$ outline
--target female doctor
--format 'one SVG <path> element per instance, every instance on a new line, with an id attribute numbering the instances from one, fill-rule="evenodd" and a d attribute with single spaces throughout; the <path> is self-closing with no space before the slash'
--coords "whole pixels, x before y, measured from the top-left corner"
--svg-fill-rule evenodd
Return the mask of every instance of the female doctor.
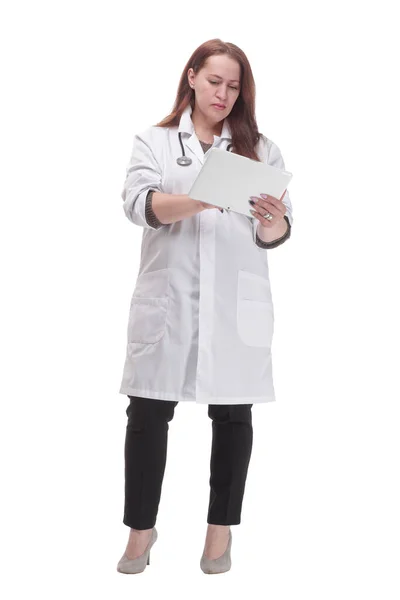
<path id="1" fill-rule="evenodd" d="M 199 565 L 204 573 L 221 573 L 230 569 L 232 535 L 230 526 L 240 524 L 245 484 L 252 447 L 252 404 L 275 401 L 272 377 L 271 346 L 273 331 L 273 309 L 266 252 L 289 239 L 293 218 L 288 192 L 278 199 L 260 192 L 250 199 L 252 218 L 191 199 L 188 193 L 211 148 L 220 148 L 284 169 L 285 165 L 277 145 L 258 131 L 255 115 L 255 85 L 250 65 L 243 51 L 234 44 L 215 39 L 204 43 L 193 52 L 182 73 L 172 113 L 159 123 L 134 136 L 134 144 L 122 194 L 126 217 L 143 230 L 140 266 L 129 314 L 126 357 L 120 391 L 129 397 L 125 446 L 125 502 L 123 523 L 130 528 L 128 545 L 116 568 L 121 573 L 141 573 L 149 562 L 150 550 L 157 538 L 156 521 L 166 460 L 168 426 L 178 402 L 189 401 L 208 405 L 208 415 L 212 420 L 212 436 L 210 486 L 206 539 Z M 175 563 L 178 569 L 181 559 L 179 555 Z"/>

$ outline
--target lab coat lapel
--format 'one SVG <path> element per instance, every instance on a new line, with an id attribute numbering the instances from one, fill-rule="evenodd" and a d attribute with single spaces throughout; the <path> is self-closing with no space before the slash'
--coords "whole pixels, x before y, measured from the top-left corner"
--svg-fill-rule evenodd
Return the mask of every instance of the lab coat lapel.
<path id="1" fill-rule="evenodd" d="M 185 135 L 182 135 L 182 141 L 186 149 L 196 156 L 202 165 L 204 164 L 204 152 L 201 146 L 196 134 L 194 132 L 191 136 L 185 140 Z M 190 155 L 190 153 L 187 154 Z"/>

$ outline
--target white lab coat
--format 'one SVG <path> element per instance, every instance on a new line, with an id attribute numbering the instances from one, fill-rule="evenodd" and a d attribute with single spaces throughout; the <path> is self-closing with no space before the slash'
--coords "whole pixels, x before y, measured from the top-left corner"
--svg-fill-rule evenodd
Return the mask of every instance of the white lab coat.
<path id="1" fill-rule="evenodd" d="M 134 137 L 134 144 L 122 194 L 124 211 L 129 220 L 143 228 L 140 267 L 130 306 L 128 323 L 126 357 L 120 389 L 121 394 L 173 401 L 192 401 L 204 404 L 241 404 L 270 402 L 275 400 L 272 371 L 271 345 L 274 325 L 274 312 L 269 279 L 268 250 L 258 247 L 255 240 L 258 219 L 232 212 L 208 209 L 193 216 L 156 229 L 147 224 L 145 217 L 145 200 L 150 189 L 169 194 L 187 194 L 206 157 L 195 133 L 189 105 L 182 115 L 179 127 L 165 128 L 152 126 Z M 257 151 L 260 159 L 279 168 L 286 168 L 279 149 L 270 139 L 262 136 Z M 231 131 L 226 118 L 220 136 L 214 136 L 214 147 L 224 149 L 231 143 Z M 177 130 L 182 132 L 185 154 L 193 160 L 191 166 L 179 166 L 176 161 L 182 154 Z M 286 214 L 292 224 L 292 209 L 288 191 L 283 200 L 287 208 Z M 256 196 L 264 190 L 254 190 Z"/>

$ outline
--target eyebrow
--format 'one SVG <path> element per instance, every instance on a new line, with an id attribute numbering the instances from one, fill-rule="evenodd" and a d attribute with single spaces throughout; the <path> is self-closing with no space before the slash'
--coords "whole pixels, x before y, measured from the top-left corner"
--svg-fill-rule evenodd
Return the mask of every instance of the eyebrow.
<path id="1" fill-rule="evenodd" d="M 218 78 L 221 79 L 222 79 L 222 77 L 218 75 L 214 74 L 209 74 L 209 76 L 213 76 Z M 239 80 L 229 80 L 232 82 L 238 82 L 239 84 Z"/>

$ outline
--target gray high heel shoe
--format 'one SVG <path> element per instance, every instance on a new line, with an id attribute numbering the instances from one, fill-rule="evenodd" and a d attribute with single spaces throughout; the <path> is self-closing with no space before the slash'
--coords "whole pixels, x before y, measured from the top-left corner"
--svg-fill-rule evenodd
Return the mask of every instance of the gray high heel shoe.
<path id="1" fill-rule="evenodd" d="M 122 573 L 133 574 L 141 573 L 145 570 L 146 566 L 150 564 L 150 552 L 151 548 L 159 536 L 155 527 L 153 527 L 151 538 L 143 554 L 138 557 L 134 559 L 129 559 L 126 555 L 125 551 L 123 555 L 118 563 L 117 567 L 117 571 Z"/>
<path id="2" fill-rule="evenodd" d="M 229 537 L 228 544 L 226 550 L 223 555 L 215 559 L 210 559 L 206 557 L 204 551 L 200 561 L 200 566 L 203 572 L 207 574 L 213 574 L 222 573 L 230 570 L 231 566 L 231 554 L 232 534 L 230 529 L 229 531 Z"/>

